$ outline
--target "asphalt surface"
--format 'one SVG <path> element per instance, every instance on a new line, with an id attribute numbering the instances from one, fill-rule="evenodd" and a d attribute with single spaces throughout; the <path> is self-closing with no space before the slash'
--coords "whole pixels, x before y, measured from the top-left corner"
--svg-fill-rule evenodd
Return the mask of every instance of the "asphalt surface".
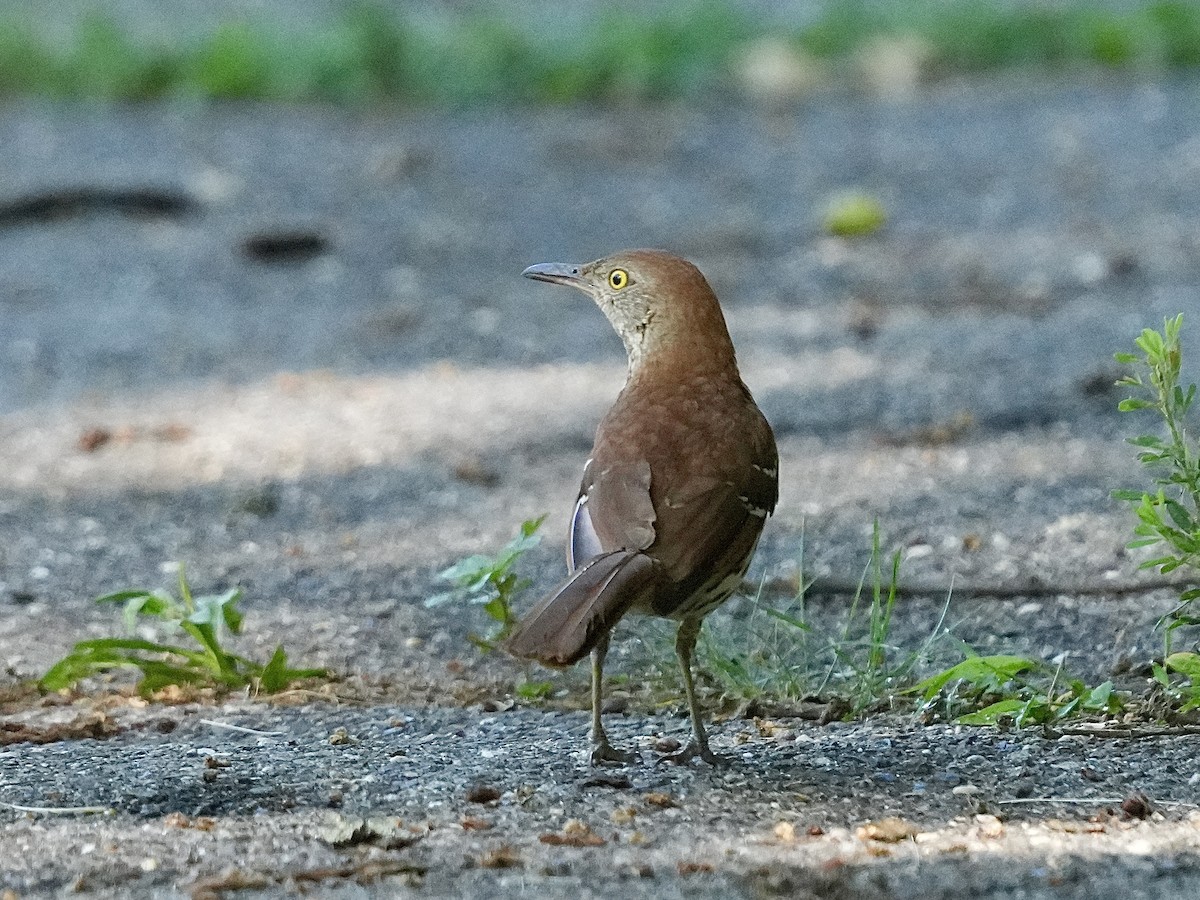
<path id="1" fill-rule="evenodd" d="M 1151 425 L 1116 413 L 1112 353 L 1167 315 L 1195 309 L 1200 237 L 1200 95 L 1191 82 L 1016 82 L 945 84 L 902 104 L 833 92 L 772 113 L 741 106 L 383 115 L 239 106 L 124 108 L 13 106 L 0 113 L 6 177 L 0 203 L 0 658 L 5 666 L 4 722 L 92 737 L 0 748 L 0 887 L 25 898 L 75 890 L 128 897 L 236 889 L 267 896 L 307 883 L 346 897 L 403 890 L 450 896 L 488 883 L 501 895 L 540 894 L 907 896 L 1184 896 L 1199 884 L 1195 735 L 1120 740 L 928 726 L 881 715 L 850 726 L 787 718 L 723 718 L 715 742 L 736 764 L 719 772 L 655 767 L 656 744 L 685 732 L 682 717 L 647 714 L 635 692 L 613 716 L 615 735 L 642 748 L 646 764 L 595 785 L 583 762 L 582 671 L 556 677 L 551 708 L 511 706 L 520 668 L 476 653 L 466 636 L 487 626 L 477 610 L 425 609 L 439 570 L 467 553 L 499 547 L 522 519 L 548 511 L 547 539 L 529 558 L 539 588 L 559 578 L 562 528 L 596 420 L 621 384 L 621 346 L 581 298 L 518 278 L 529 262 L 590 259 L 624 246 L 664 246 L 699 263 L 724 302 L 745 376 L 780 437 L 784 491 L 754 569 L 779 597 L 799 568 L 824 580 L 807 611 L 820 634 L 837 634 L 878 517 L 885 548 L 904 552 L 894 644 L 912 649 L 934 631 L 948 592 L 950 636 L 982 651 L 1031 653 L 1096 682 L 1120 670 L 1131 687 L 1162 642 L 1153 624 L 1173 603 L 1124 548 L 1132 517 L 1108 492 L 1145 481 L 1120 437 Z M 121 587 L 166 585 L 182 561 L 199 590 L 244 587 L 251 653 L 285 642 L 294 660 L 333 667 L 346 681 L 282 707 L 254 701 L 143 707 L 100 683 L 73 703 L 20 690 L 80 638 L 112 632 L 113 616 L 90 598 Z M 876 194 L 890 213 L 884 231 L 856 242 L 824 237 L 818 224 L 825 201 L 849 186 Z M 659 628 L 647 640 L 618 640 L 613 672 L 638 679 L 670 640 Z M 894 845 L 855 830 L 896 815 L 914 831 Z M 347 842 L 328 830 L 357 815 L 390 821 Z M 1119 810 L 1135 791 L 1151 800 L 1147 819 Z M 714 621 L 734 630 L 751 607 L 742 601 Z M 497 788 L 495 800 L 467 800 L 474 784 Z"/>

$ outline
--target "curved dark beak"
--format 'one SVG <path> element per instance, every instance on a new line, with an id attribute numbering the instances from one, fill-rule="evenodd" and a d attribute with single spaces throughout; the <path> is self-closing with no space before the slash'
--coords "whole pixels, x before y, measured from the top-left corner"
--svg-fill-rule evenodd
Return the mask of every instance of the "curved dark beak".
<path id="1" fill-rule="evenodd" d="M 543 263 L 533 265 L 525 269 L 522 273 L 524 277 L 552 283 L 575 285 L 581 284 L 581 269 L 580 265 L 557 263 Z"/>

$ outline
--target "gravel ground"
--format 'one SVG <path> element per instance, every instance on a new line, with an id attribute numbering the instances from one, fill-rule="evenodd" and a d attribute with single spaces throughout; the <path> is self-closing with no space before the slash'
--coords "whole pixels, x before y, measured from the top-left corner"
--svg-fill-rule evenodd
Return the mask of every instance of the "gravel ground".
<path id="1" fill-rule="evenodd" d="M 63 744 L 0 751 L 0 758 L 21 756 L 5 792 L 25 805 L 109 807 L 114 812 L 53 827 L 27 818 L 8 827 L 9 882 L 23 895 L 53 892 L 75 882 L 84 890 L 144 896 L 239 883 L 277 889 L 309 879 L 333 882 L 384 872 L 381 895 L 406 882 L 434 896 L 473 894 L 488 885 L 507 893 L 661 896 L 857 896 L 871 884 L 895 897 L 957 897 L 978 884 L 984 896 L 1103 896 L 1110 879 L 1137 880 L 1144 896 L 1183 896 L 1200 885 L 1196 854 L 1200 820 L 1194 802 L 1163 802 L 1143 820 L 1122 813 L 1121 801 L 1138 792 L 1176 798 L 1184 779 L 1199 781 L 1193 748 L 1178 739 L 1155 739 L 1115 756 L 1093 739 L 878 721 L 820 727 L 767 720 L 723 724 L 716 745 L 737 760 L 726 769 L 645 765 L 626 770 L 590 771 L 577 751 L 587 734 L 587 715 L 423 709 L 271 709 L 228 707 L 217 722 L 179 708 L 136 717 L 132 731 L 112 737 L 87 773 L 72 771 L 67 758 L 81 749 Z M 618 716 L 612 736 L 652 754 L 655 742 L 680 729 L 679 720 Z M 76 858 L 67 877 L 56 857 L 65 850 Z M 232 844 L 241 851 L 235 863 L 225 848 Z"/>
<path id="2" fill-rule="evenodd" d="M 883 717 L 852 725 L 729 718 L 718 727 L 720 749 L 738 756 L 727 771 L 653 766 L 658 734 L 681 735 L 686 722 L 628 703 L 613 731 L 643 748 L 647 763 L 594 785 L 579 756 L 586 721 L 574 710 L 510 708 L 516 665 L 476 654 L 465 638 L 482 620 L 423 605 L 444 565 L 507 540 L 521 519 L 549 511 L 548 540 L 531 555 L 539 588 L 560 575 L 560 534 L 596 420 L 621 383 L 620 344 L 583 300 L 518 278 L 531 261 L 589 259 L 622 246 L 660 245 L 694 258 L 723 297 L 746 377 L 779 433 L 784 485 L 753 574 L 787 585 L 803 539 L 805 571 L 824 579 L 808 610 L 822 634 L 839 628 L 878 516 L 886 547 L 904 550 L 896 642 L 910 648 L 932 631 L 951 584 L 951 631 L 980 650 L 1066 657 L 1071 670 L 1098 681 L 1157 652 L 1153 623 L 1172 603 L 1124 550 L 1131 514 L 1108 498 L 1112 487 L 1141 483 L 1114 406 L 1112 352 L 1167 314 L 1195 308 L 1200 215 L 1198 97 L 1193 83 L 947 84 L 902 104 L 831 93 L 771 114 L 738 106 L 390 116 L 232 106 L 119 109 L 19 106 L 0 111 L 6 175 L 0 210 L 0 634 L 6 724 L 104 737 L 0 749 L 0 803 L 26 807 L 106 807 L 112 815 L 65 817 L 1 808 L 0 892 L 215 896 L 238 885 L 267 897 L 316 881 L 331 895 L 460 894 L 487 881 L 500 894 L 914 896 L 1185 896 L 1199 885 L 1195 736 L 1126 740 L 927 727 Z M 113 619 L 89 599 L 109 589 L 167 584 L 180 560 L 202 591 L 240 584 L 248 595 L 249 653 L 285 642 L 295 660 L 335 667 L 348 680 L 293 707 L 244 702 L 145 707 L 103 691 L 73 704 L 20 689 L 80 638 L 109 632 Z M 822 237 L 817 225 L 824 200 L 849 185 L 877 193 L 892 217 L 881 234 L 853 244 Z M 613 669 L 638 677 L 657 646 L 622 640 Z M 330 829 L 359 815 L 382 818 L 347 847 Z M 911 824 L 883 842 L 857 828 L 895 816 Z M 1118 810 L 1138 790 L 1155 810 L 1142 820 Z M 554 682 L 577 702 L 584 672 Z M 481 805 L 466 798 L 476 782 L 501 794 Z M 717 628 L 733 627 L 747 604 L 722 612 Z M 203 719 L 281 734 L 242 734 Z"/>

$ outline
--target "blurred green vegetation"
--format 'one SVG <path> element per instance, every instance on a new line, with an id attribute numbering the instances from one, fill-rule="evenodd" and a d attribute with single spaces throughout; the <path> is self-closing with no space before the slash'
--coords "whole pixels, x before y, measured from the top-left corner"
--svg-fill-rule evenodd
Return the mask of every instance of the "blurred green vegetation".
<path id="1" fill-rule="evenodd" d="M 31 21 L 0 20 L 0 95 L 129 100 L 176 97 L 453 105 L 673 98 L 733 88 L 733 71 L 757 38 L 772 37 L 836 74 L 888 37 L 917 41 L 925 73 L 933 75 L 1011 67 L 1093 67 L 1156 71 L 1200 65 L 1200 3 L 1168 0 L 1118 7 L 1081 0 L 1051 6 L 982 0 L 898 0 L 892 3 L 831 0 L 813 20 L 789 28 L 755 21 L 731 0 L 699 0 L 639 14 L 600 10 L 580 26 L 552 33 L 545 23 L 521 24 L 479 8 L 450 19 L 428 20 L 357 2 L 325 24 L 301 28 L 273 22 L 230 21 L 197 38 L 147 40 L 98 11 L 76 22 L 69 40 L 52 42 Z"/>

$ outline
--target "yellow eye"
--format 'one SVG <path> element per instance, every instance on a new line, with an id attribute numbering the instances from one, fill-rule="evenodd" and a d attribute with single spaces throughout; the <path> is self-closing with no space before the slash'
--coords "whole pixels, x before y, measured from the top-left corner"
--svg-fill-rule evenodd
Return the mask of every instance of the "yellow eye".
<path id="1" fill-rule="evenodd" d="M 618 268 L 611 271 L 608 277 L 609 286 L 614 290 L 619 290 L 625 287 L 628 283 L 629 279 L 626 271 Z"/>

